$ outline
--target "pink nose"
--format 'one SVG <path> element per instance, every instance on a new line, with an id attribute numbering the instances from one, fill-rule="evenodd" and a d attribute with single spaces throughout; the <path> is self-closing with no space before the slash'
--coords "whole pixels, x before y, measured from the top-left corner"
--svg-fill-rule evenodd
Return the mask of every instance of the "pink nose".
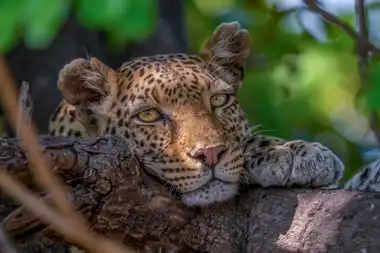
<path id="1" fill-rule="evenodd" d="M 200 159 L 208 166 L 212 167 L 216 165 L 219 161 L 222 155 L 227 149 L 228 148 L 224 145 L 221 145 L 217 146 L 203 149 L 199 149 L 194 152 L 192 156 L 195 158 Z"/>

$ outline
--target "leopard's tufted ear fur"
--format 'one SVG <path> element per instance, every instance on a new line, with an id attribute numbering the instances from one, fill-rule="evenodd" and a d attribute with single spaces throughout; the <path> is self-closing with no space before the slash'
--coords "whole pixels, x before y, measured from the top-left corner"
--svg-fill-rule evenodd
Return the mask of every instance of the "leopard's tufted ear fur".
<path id="1" fill-rule="evenodd" d="M 249 55 L 251 46 L 251 42 L 248 31 L 240 28 L 240 24 L 237 22 L 231 22 L 229 23 L 222 23 L 216 28 L 211 38 L 205 44 L 201 52 L 201 56 L 207 64 L 206 66 L 212 74 L 218 76 L 232 85 L 240 86 L 243 77 L 245 62 Z"/>
<path id="2" fill-rule="evenodd" d="M 96 58 L 91 58 L 90 60 L 79 58 L 81 59 L 76 59 L 65 65 L 59 74 L 58 84 L 58 88 L 66 101 L 76 107 L 76 116 L 84 125 L 86 129 L 90 130 L 89 135 L 97 135 L 101 134 L 99 131 L 99 124 L 102 123 L 102 119 L 107 117 L 107 114 L 110 110 L 116 93 L 117 85 L 117 73 Z"/>

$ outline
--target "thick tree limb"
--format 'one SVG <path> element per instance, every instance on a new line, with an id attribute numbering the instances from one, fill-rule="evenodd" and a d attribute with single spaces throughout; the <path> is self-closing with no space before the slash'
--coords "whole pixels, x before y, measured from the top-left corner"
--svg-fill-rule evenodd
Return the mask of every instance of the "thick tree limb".
<path id="1" fill-rule="evenodd" d="M 225 204 L 202 210 L 186 208 L 177 200 L 169 194 L 166 188 L 151 179 L 140 170 L 139 163 L 131 154 L 125 141 L 119 137 L 97 138 L 80 141 L 62 137 L 46 137 L 39 137 L 44 153 L 49 162 L 55 165 L 55 171 L 70 187 L 70 197 L 78 209 L 86 214 L 93 230 L 117 241 L 131 245 L 146 252 L 158 252 L 162 248 L 169 252 L 314 252 L 377 252 L 380 247 L 380 223 L 379 219 L 380 207 L 380 198 L 378 194 L 339 190 L 324 191 L 300 189 L 248 189 L 237 199 Z M 25 156 L 15 139 L 0 139 L 0 166 L 23 182 L 32 185 Z M 2 226 L 15 241 L 43 230 L 42 223 L 22 207 L 3 220 Z M 44 234 L 56 239 L 62 239 L 58 236 L 45 229 Z M 50 203 L 50 197 L 46 194 L 45 200 Z"/>

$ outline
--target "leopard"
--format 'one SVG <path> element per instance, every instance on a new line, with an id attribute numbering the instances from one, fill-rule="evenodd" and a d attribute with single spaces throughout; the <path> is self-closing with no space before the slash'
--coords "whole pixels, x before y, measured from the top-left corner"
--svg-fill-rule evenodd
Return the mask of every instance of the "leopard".
<path id="1" fill-rule="evenodd" d="M 281 138 L 254 133 L 255 126 L 250 125 L 246 114 L 238 100 L 238 93 L 243 83 L 245 66 L 251 51 L 251 40 L 248 30 L 242 28 L 238 21 L 219 23 L 198 54 L 173 53 L 137 57 L 127 61 L 115 70 L 108 66 L 96 57 L 74 59 L 63 67 L 59 73 L 57 87 L 63 98 L 51 117 L 49 128 L 50 134 L 54 136 L 72 136 L 80 138 L 118 135 L 125 138 L 149 175 L 171 188 L 185 205 L 191 207 L 202 207 L 224 202 L 237 196 L 242 185 L 249 184 L 265 187 L 289 187 L 322 188 L 337 184 L 342 177 L 345 167 L 339 157 L 328 147 L 318 142 L 310 142 L 302 140 L 285 140 Z"/>

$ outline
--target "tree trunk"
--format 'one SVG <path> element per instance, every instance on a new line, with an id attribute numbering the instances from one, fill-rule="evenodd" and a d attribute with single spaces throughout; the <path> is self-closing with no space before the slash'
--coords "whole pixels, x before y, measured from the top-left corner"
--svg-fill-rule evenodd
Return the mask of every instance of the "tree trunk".
<path id="1" fill-rule="evenodd" d="M 379 223 L 380 203 L 379 194 L 340 190 L 323 190 L 272 188 L 245 188 L 239 197 L 226 203 L 203 209 L 186 208 L 174 196 L 170 196 L 166 188 L 145 174 L 141 169 L 138 162 L 131 154 L 126 143 L 121 137 L 93 138 L 86 140 L 78 140 L 62 137 L 41 136 L 40 140 L 46 156 L 50 163 L 58 166 L 57 173 L 70 187 L 70 196 L 78 209 L 88 217 L 93 230 L 117 241 L 126 243 L 146 252 L 159 252 L 160 248 L 167 252 L 300 252 L 304 253 L 335 252 L 378 252 L 380 248 L 380 221 Z M 34 189 L 28 170 L 28 164 L 16 139 L 0 139 L 0 167 Z M 4 228 L 17 243 L 27 236 L 37 236 L 36 232 L 43 230 L 42 223 L 21 207 L 7 217 L 3 222 Z M 61 238 L 47 229 L 41 234 L 57 240 Z M 49 202 L 49 194 L 44 197 Z"/>

